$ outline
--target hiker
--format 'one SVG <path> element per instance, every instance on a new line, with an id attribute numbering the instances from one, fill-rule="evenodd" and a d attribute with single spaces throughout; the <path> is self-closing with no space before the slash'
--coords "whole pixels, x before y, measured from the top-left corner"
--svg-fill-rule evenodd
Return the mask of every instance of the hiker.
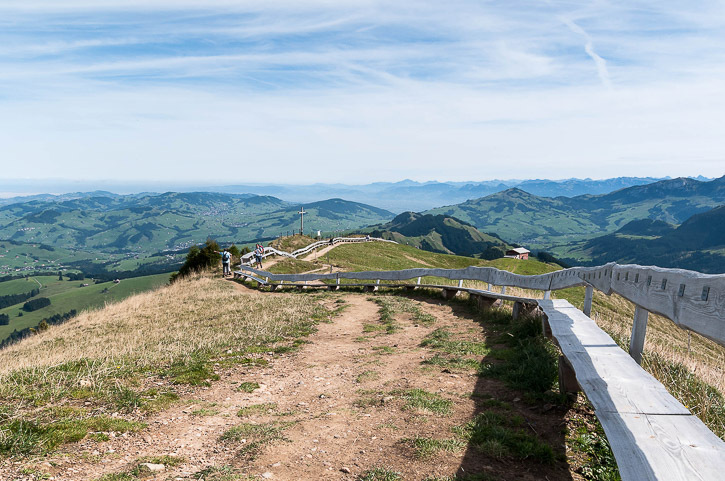
<path id="1" fill-rule="evenodd" d="M 225 248 L 221 253 L 223 268 L 223 276 L 225 277 L 231 273 L 230 270 L 231 254 Z"/>
<path id="2" fill-rule="evenodd" d="M 264 252 L 264 247 L 260 244 L 256 244 L 256 248 L 255 249 L 254 254 L 256 261 L 257 266 L 261 269 L 263 268 L 262 264 L 262 260 Z"/>

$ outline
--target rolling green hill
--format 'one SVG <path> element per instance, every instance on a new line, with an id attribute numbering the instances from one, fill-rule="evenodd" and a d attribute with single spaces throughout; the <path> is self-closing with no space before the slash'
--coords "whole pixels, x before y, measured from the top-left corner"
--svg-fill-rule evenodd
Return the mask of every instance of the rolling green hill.
<path id="1" fill-rule="evenodd" d="M 507 241 L 539 248 L 548 248 L 555 244 L 564 244 L 614 232 L 632 220 L 641 219 L 652 219 L 679 225 L 692 216 L 706 211 L 725 203 L 725 177 L 707 182 L 681 178 L 626 188 L 606 195 L 549 198 L 536 196 L 516 188 L 459 204 L 430 210 L 424 213 L 450 215 L 469 223 L 481 230 L 495 232 Z"/>
<path id="2" fill-rule="evenodd" d="M 482 256 L 488 258 L 502 257 L 509 246 L 499 239 L 491 235 L 483 233 L 471 225 L 452 217 L 441 215 L 426 215 L 409 212 L 405 212 L 395 217 L 391 222 L 371 227 L 371 236 L 394 240 L 399 243 L 413 246 L 427 251 L 468 256 Z"/>
<path id="3" fill-rule="evenodd" d="M 70 248 L 103 253 L 141 253 L 145 255 L 165 250 L 184 250 L 211 237 L 223 243 L 245 243 L 274 237 L 299 228 L 298 206 L 273 197 L 209 193 L 168 193 L 158 195 L 102 197 L 86 197 L 59 202 L 37 201 L 11 204 L 0 208 L 0 237 L 26 243 L 42 243 L 58 248 Z M 358 228 L 390 219 L 394 216 L 387 211 L 363 204 L 335 199 L 304 205 L 308 213 L 304 223 L 310 231 L 338 231 Z"/>
<path id="4" fill-rule="evenodd" d="M 557 248 L 555 253 L 565 258 L 585 259 L 593 265 L 603 264 L 610 261 L 690 269 L 706 273 L 725 273 L 725 205 L 700 214 L 694 215 L 676 228 L 670 225 L 655 221 L 647 223 L 640 221 L 631 222 L 616 232 L 580 243 Z"/>

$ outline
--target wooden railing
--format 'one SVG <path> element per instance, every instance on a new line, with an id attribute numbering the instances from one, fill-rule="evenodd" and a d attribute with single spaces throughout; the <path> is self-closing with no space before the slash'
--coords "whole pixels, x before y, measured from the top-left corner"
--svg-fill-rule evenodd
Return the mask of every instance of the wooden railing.
<path id="1" fill-rule="evenodd" d="M 397 243 L 394 241 L 380 238 L 366 237 L 337 237 L 330 240 L 319 241 L 311 244 L 303 248 L 294 251 L 290 253 L 278 250 L 272 247 L 264 247 L 263 258 L 274 255 L 277 255 L 290 258 L 296 258 L 323 247 L 344 243 L 382 242 Z M 248 265 L 252 263 L 254 258 L 254 252 L 244 254 L 241 258 L 242 265 Z"/>
<path id="2" fill-rule="evenodd" d="M 514 301 L 514 316 L 535 306 L 541 310 L 544 330 L 561 349 L 560 368 L 560 390 L 568 392 L 583 390 L 588 397 L 609 439 L 623 479 L 627 481 L 652 480 L 689 480 L 722 479 L 725 472 L 725 444 L 682 404 L 669 394 L 662 384 L 639 366 L 650 311 L 664 316 L 681 328 L 693 331 L 725 346 L 725 275 L 708 275 L 686 270 L 609 263 L 605 266 L 572 268 L 541 275 L 525 276 L 487 267 L 470 267 L 463 269 L 434 269 L 420 268 L 395 271 L 379 271 L 295 274 L 276 274 L 243 266 L 235 273 L 238 277 L 251 278 L 274 289 L 287 286 L 302 288 L 319 287 L 338 289 L 343 279 L 369 290 L 385 287 L 415 288 L 424 286 L 442 289 L 448 299 L 463 290 L 477 300 L 480 307 L 489 307 L 498 299 Z M 635 304 L 635 313 L 628 355 L 590 318 L 594 288 L 608 295 L 616 293 Z M 564 300 L 551 300 L 551 291 L 578 286 L 587 287 L 582 312 Z M 509 296 L 504 293 L 506 286 L 543 291 L 543 299 Z M 458 280 L 457 285 L 421 284 L 423 276 Z M 488 283 L 488 289 L 463 288 L 464 279 Z M 308 282 L 335 280 L 334 284 L 319 283 L 315 285 Z M 501 292 L 493 292 L 494 286 L 501 286 Z M 417 278 L 416 284 L 403 282 Z"/>

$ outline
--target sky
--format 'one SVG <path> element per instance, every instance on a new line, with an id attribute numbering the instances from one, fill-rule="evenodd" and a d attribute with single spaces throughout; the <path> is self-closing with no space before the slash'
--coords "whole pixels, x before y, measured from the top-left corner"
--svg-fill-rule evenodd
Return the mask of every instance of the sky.
<path id="1" fill-rule="evenodd" d="M 46 179 L 231 183 L 290 183 L 339 182 L 351 184 L 402 179 L 452 181 L 522 178 L 602 178 L 622 176 L 723 176 L 725 167 L 725 3 L 720 1 L 466 1 L 285 0 L 267 1 L 202 0 L 0 0 L 0 178 L 21 180 Z"/>

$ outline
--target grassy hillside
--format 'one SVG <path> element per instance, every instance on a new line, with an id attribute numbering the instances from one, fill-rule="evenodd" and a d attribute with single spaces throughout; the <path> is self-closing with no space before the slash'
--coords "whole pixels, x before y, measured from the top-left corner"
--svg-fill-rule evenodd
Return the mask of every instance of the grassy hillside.
<path id="1" fill-rule="evenodd" d="M 495 232 L 509 242 L 545 249 L 554 244 L 563 244 L 613 232 L 635 219 L 654 219 L 673 224 L 680 224 L 692 216 L 706 211 L 725 203 L 725 177 L 708 182 L 702 182 L 691 179 L 673 179 L 640 186 L 636 186 L 599 196 L 585 195 L 572 198 L 563 197 L 551 198 L 537 196 L 515 188 L 455 205 L 431 209 L 427 213 L 453 216 L 471 224 L 484 231 Z"/>
<path id="2" fill-rule="evenodd" d="M 109 303 L 116 302 L 138 293 L 155 289 L 168 283 L 169 274 L 159 274 L 157 275 L 126 279 L 117 284 L 110 282 L 95 284 L 91 283 L 86 287 L 80 287 L 81 283 L 89 281 L 59 281 L 57 277 L 33 277 L 29 281 L 21 280 L 10 281 L 1 284 L 8 284 L 7 290 L 18 290 L 25 284 L 32 288 L 40 282 L 43 286 L 40 290 L 39 297 L 48 297 L 51 301 L 51 305 L 33 312 L 24 312 L 20 310 L 23 303 L 0 310 L 0 314 L 7 314 L 10 318 L 9 325 L 0 326 L 0 341 L 5 339 L 14 331 L 37 326 L 42 319 L 58 314 L 63 314 L 74 309 L 79 312 L 86 309 L 100 308 Z M 20 312 L 24 315 L 19 316 Z"/>
<path id="3" fill-rule="evenodd" d="M 23 243 L 6 240 L 0 240 L 0 276 L 22 274 L 26 272 L 56 272 L 65 265 L 74 262 L 87 262 L 95 260 L 92 253 L 68 249 L 57 248 L 37 243 Z"/>
<path id="4" fill-rule="evenodd" d="M 614 261 L 621 263 L 632 263 L 689 269 L 712 274 L 725 272 L 725 206 L 721 206 L 690 218 L 677 228 L 663 223 L 644 224 L 640 221 L 629 223 L 615 233 L 595 238 L 585 242 L 555 248 L 554 252 L 563 258 L 574 258 L 596 265 Z"/>
<path id="5" fill-rule="evenodd" d="M 165 250 L 183 250 L 194 244 L 202 243 L 210 236 L 223 243 L 245 243 L 259 239 L 272 238 L 299 228 L 298 205 L 285 202 L 273 197 L 207 193 L 167 193 L 159 195 L 92 197 L 57 202 L 39 201 L 11 204 L 0 208 L 0 237 L 27 243 L 43 243 L 59 248 L 77 248 L 108 253 L 126 253 L 130 252 L 148 254 Z M 305 205 L 305 224 L 309 232 L 319 230 L 327 232 L 358 228 L 388 220 L 394 216 L 390 212 L 370 206 L 340 199 L 331 199 Z"/>
<path id="6" fill-rule="evenodd" d="M 452 217 L 441 215 L 425 215 L 412 212 L 404 212 L 394 218 L 391 222 L 371 227 L 369 232 L 375 237 L 380 237 L 433 252 L 490 258 L 501 257 L 510 246 L 496 237 L 481 232 L 471 225 Z"/>

